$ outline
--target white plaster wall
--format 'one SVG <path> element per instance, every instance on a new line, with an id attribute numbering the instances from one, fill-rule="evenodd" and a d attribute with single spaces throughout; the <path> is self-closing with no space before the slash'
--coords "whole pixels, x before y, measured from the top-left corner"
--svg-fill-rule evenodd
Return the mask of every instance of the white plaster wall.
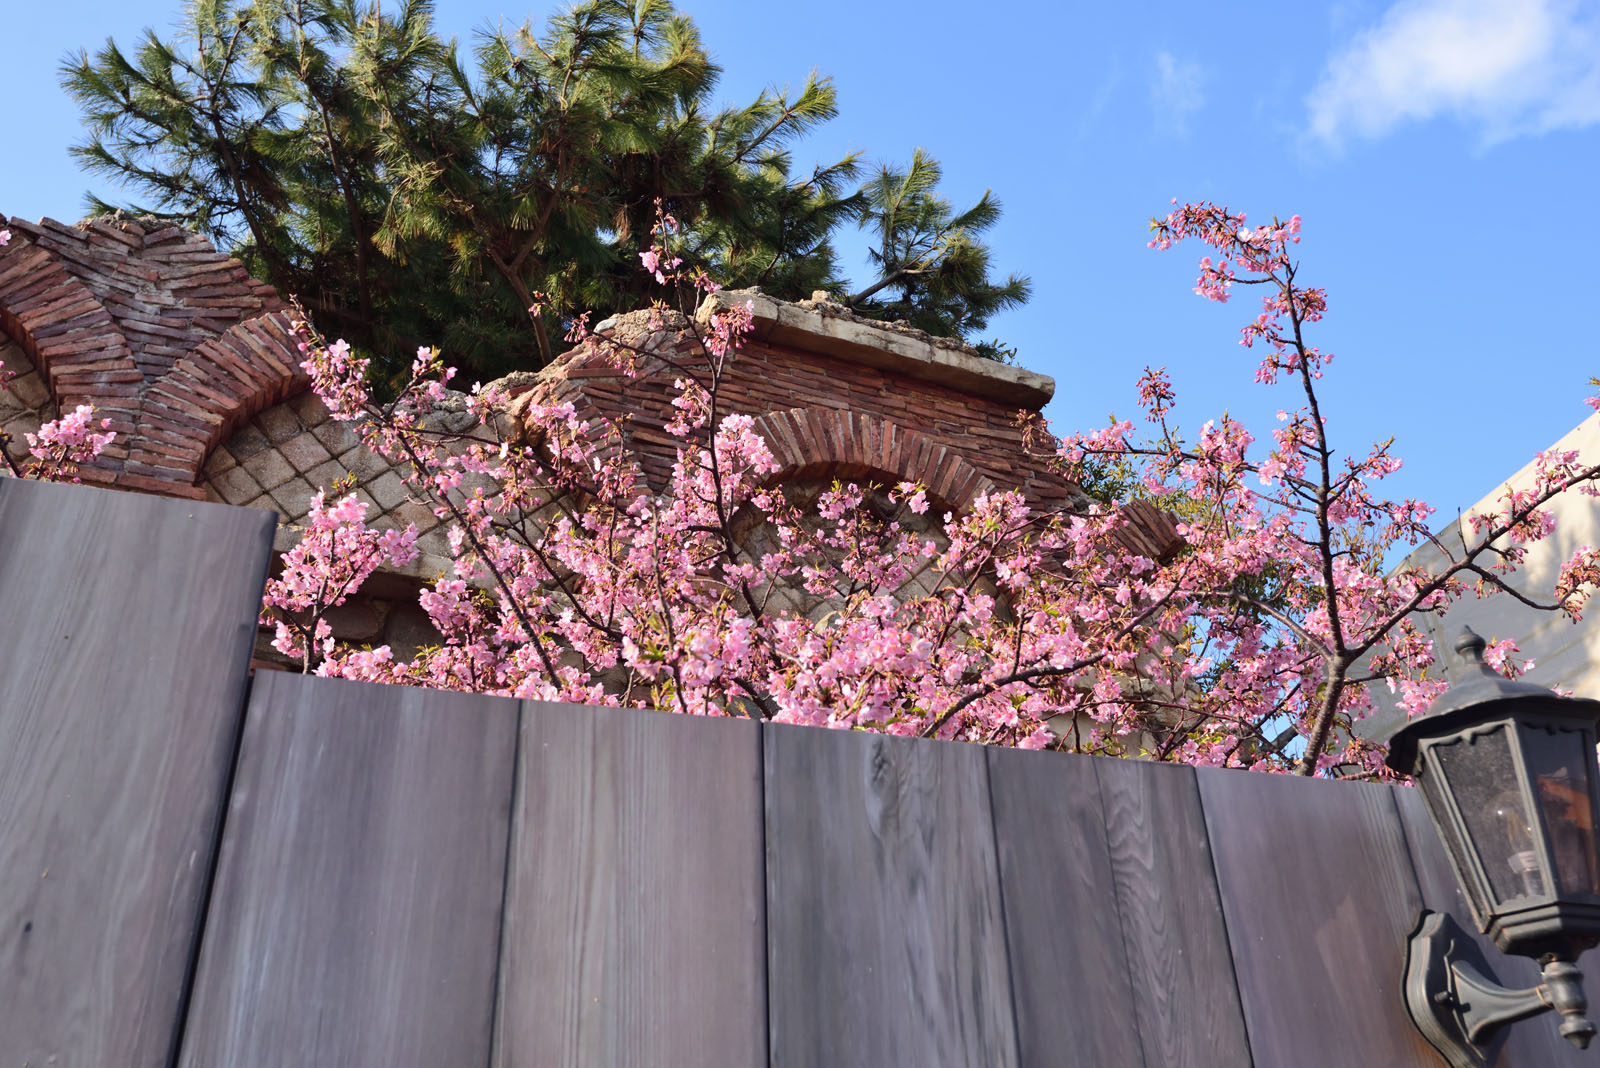
<path id="1" fill-rule="evenodd" d="M 1564 612 L 1540 612 L 1506 596 L 1478 598 L 1469 593 L 1442 616 L 1424 617 L 1424 627 L 1437 644 L 1447 679 L 1458 679 L 1462 666 L 1452 647 L 1462 627 L 1467 625 L 1489 640 L 1510 639 L 1537 664 L 1526 678 L 1543 686 L 1561 686 L 1583 696 L 1600 697 L 1600 593 L 1595 597 L 1581 622 L 1574 624 Z M 1550 537 L 1528 546 L 1527 557 L 1507 581 L 1521 593 L 1548 602 L 1560 567 L 1581 545 L 1600 545 L 1600 500 L 1573 491 L 1558 498 L 1548 506 L 1557 518 L 1557 529 Z M 1466 516 L 1502 510 L 1501 498 L 1508 487 L 1523 488 L 1534 483 L 1534 462 L 1530 463 L 1491 490 L 1456 521 L 1435 529 L 1439 540 L 1456 549 L 1473 538 Z M 1600 463 L 1600 416 L 1597 412 L 1553 444 L 1552 449 L 1577 450 L 1584 463 Z M 1433 571 L 1443 568 L 1446 558 L 1432 544 L 1419 547 L 1406 558 L 1406 563 Z M 1397 725 L 1405 716 L 1389 705 L 1368 719 L 1365 731 L 1374 733 Z M 1386 692 L 1375 695 L 1384 707 Z"/>

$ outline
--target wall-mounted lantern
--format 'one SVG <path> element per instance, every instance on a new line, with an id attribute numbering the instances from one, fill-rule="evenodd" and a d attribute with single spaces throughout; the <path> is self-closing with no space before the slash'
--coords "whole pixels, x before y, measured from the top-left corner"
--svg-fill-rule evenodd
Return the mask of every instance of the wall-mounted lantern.
<path id="1" fill-rule="evenodd" d="M 1535 958 L 1543 967 L 1540 986 L 1514 991 L 1496 983 L 1474 941 L 1447 914 L 1424 911 L 1410 942 L 1405 981 L 1405 1003 L 1417 1027 L 1454 1068 L 1486 1068 L 1494 1063 L 1510 1023 L 1551 1010 L 1560 1013 L 1560 1033 L 1583 1049 L 1597 1030 L 1588 1019 L 1581 974 L 1573 963 L 1583 951 L 1600 943 L 1600 859 L 1595 820 L 1600 808 L 1596 747 L 1600 701 L 1561 697 L 1543 687 L 1505 679 L 1483 663 L 1484 639 L 1466 629 L 1455 647 L 1478 670 L 1391 737 L 1387 765 L 1414 778 L 1479 927 L 1505 953 Z"/>

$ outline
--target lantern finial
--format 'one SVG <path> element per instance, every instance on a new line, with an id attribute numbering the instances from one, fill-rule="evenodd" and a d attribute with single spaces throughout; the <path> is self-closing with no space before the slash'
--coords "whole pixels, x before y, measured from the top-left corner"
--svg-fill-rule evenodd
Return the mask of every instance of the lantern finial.
<path id="1" fill-rule="evenodd" d="M 1463 626 L 1454 646 L 1456 652 L 1471 664 L 1482 665 L 1487 645 L 1484 638 L 1467 626 Z"/>

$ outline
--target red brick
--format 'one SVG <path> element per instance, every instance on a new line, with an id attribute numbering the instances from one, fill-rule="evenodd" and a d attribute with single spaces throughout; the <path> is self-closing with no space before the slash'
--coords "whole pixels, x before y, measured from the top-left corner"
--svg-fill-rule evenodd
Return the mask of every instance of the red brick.
<path id="1" fill-rule="evenodd" d="M 52 358 L 61 359 L 81 353 L 97 353 L 117 354 L 131 362 L 131 357 L 125 340 L 107 318 L 103 326 L 103 332 L 86 332 L 81 334 L 76 330 L 50 340 L 49 344 L 42 346 Z"/>

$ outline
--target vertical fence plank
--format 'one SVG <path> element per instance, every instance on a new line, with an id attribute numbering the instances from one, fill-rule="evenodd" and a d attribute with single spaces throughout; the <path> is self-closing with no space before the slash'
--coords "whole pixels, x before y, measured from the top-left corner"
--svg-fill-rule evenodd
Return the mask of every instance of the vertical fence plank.
<path id="1" fill-rule="evenodd" d="M 1141 1021 L 1136 1007 L 1118 904 L 1095 758 L 995 749 L 987 751 L 1011 975 L 1015 999 L 1019 1060 L 1023 1065 L 1093 1065 L 1097 1068 L 1144 1068 L 1140 1039 Z"/>
<path id="2" fill-rule="evenodd" d="M 752 721 L 708 720 L 654 712 L 527 702 L 525 707 L 521 760 L 502 948 L 501 988 L 494 1061 L 505 1068 L 542 1068 L 546 1066 L 757 1065 L 765 1061 L 765 971 L 760 728 Z"/>
<path id="3" fill-rule="evenodd" d="M 1507 987 L 1526 988 L 1539 984 L 1539 968 L 1530 958 L 1503 955 L 1486 936 L 1478 935 L 1476 925 L 1417 789 L 1394 787 L 1394 795 L 1412 855 L 1424 906 L 1431 910 L 1451 913 L 1465 931 L 1473 934 L 1497 980 Z M 1578 1050 L 1559 1034 L 1556 1014 L 1550 1013 L 1542 1017 L 1512 1025 L 1495 1068 L 1583 1068 L 1593 1063 L 1593 1054 Z M 1586 954 L 1580 964 L 1590 984 L 1600 977 L 1600 952 Z"/>
<path id="4" fill-rule="evenodd" d="M 981 747 L 796 727 L 764 727 L 771 1064 L 778 1068 L 799 1066 L 982 1065 L 1000 1068 L 1018 1063 L 984 752 Z"/>
<path id="5" fill-rule="evenodd" d="M 489 1055 L 518 708 L 510 699 L 265 673 L 258 674 L 249 709 L 180 1063 L 188 1068 L 279 1068 L 290 1065 L 390 1068 L 486 1065 Z"/>
<path id="6" fill-rule="evenodd" d="M 170 1058 L 242 702 L 275 517 L 268 513 L 7 478 L 0 481 L 0 1049 L 7 1064 L 165 1066 Z"/>
<path id="7" fill-rule="evenodd" d="M 1166 1068 L 1251 1065 L 1251 1059 L 1200 798 L 1193 769 L 1131 760 L 1095 760 L 1093 765 L 1100 783 L 1119 912 L 1126 943 L 1145 1065 Z"/>
<path id="8" fill-rule="evenodd" d="M 1383 786 L 1205 769 L 1197 773 L 1250 1042 L 1257 1067 L 1293 1065 L 1297 1068 L 1347 1068 L 1351 1065 L 1439 1065 L 1438 1059 L 1410 1022 L 1400 992 L 1406 940 L 1421 906 L 1405 838 L 1390 790 Z"/>

